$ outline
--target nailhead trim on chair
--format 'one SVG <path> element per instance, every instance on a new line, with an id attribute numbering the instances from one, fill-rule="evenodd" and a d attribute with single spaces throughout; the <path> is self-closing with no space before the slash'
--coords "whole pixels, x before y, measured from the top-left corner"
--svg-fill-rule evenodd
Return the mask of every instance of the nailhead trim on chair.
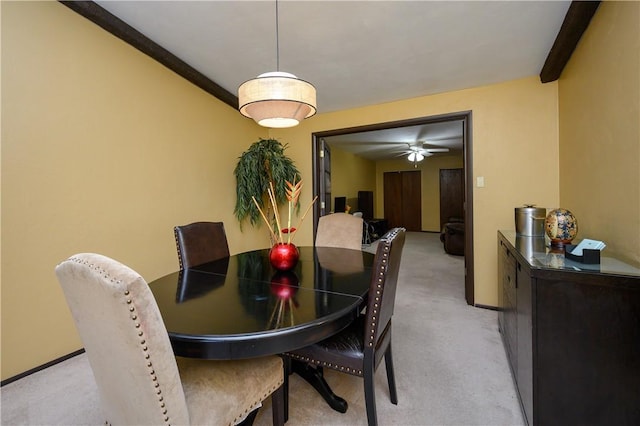
<path id="1" fill-rule="evenodd" d="M 380 299 L 382 291 L 382 287 L 388 262 L 389 252 L 389 246 L 386 245 L 383 247 L 384 251 L 383 256 L 378 274 L 377 285 L 373 307 L 372 320 L 368 346 L 373 346 L 375 335 L 375 329 Z M 312 363 L 316 365 L 329 368 L 354 375 L 363 376 L 362 370 L 358 370 L 343 366 L 316 360 L 312 358 L 291 353 L 285 353 L 288 357 L 308 363 Z M 388 235 L 388 239 L 394 239 L 398 232 Z"/>
<path id="2" fill-rule="evenodd" d="M 180 249 L 180 245 L 178 241 L 178 234 L 175 228 L 174 229 L 174 236 L 176 244 L 179 262 L 179 266 L 180 270 L 183 270 L 184 269 L 183 264 L 183 257 Z"/>
<path id="3" fill-rule="evenodd" d="M 125 289 L 124 295 L 126 298 L 126 302 L 129 306 L 130 316 L 131 320 L 134 321 L 134 326 L 138 331 L 138 335 L 140 338 L 140 342 L 141 348 L 144 354 L 144 357 L 147 361 L 147 367 L 154 387 L 158 396 L 158 401 L 164 417 L 164 422 L 168 424 L 169 420 L 168 411 L 166 407 L 158 379 L 153 366 L 144 335 L 144 333 L 141 329 L 141 324 L 136 320 L 138 319 L 133 301 L 130 297 L 130 292 Z"/>
<path id="4" fill-rule="evenodd" d="M 140 329 L 141 325 L 137 320 L 138 318 L 136 312 L 135 305 L 130 297 L 130 293 L 129 290 L 125 290 L 124 295 L 126 299 L 126 304 L 129 306 L 130 318 L 134 323 L 134 327 L 139 330 L 137 333 L 140 338 L 140 343 L 144 356 L 147 361 L 147 367 L 158 396 L 158 401 L 164 417 L 164 422 L 169 426 L 169 418 L 168 414 L 160 386 L 152 364 L 144 336 L 144 332 Z M 101 275 L 106 279 L 110 279 L 110 282 L 119 284 L 123 281 L 116 278 L 111 278 L 107 272 L 100 267 L 78 258 L 70 258 L 70 260 L 80 264 L 86 265 Z M 106 421 L 104 422 L 110 425 L 110 422 Z"/>
<path id="5" fill-rule="evenodd" d="M 287 356 L 297 360 L 306 362 L 307 363 L 312 363 L 319 366 L 324 367 L 330 368 L 336 370 L 358 376 L 363 376 L 362 370 L 352 369 L 351 368 L 335 364 L 324 362 L 319 361 L 312 358 L 307 357 L 298 355 L 291 353 L 285 353 Z"/>
<path id="6" fill-rule="evenodd" d="M 389 252 L 389 246 L 385 245 L 383 248 L 384 250 L 383 257 L 381 263 L 380 269 L 378 273 L 379 277 L 378 276 L 371 320 L 371 327 L 368 345 L 369 347 L 373 347 L 375 336 L 375 330 L 380 299 L 382 291 L 382 283 L 383 285 L 388 260 Z M 395 234 L 391 236 L 392 239 L 395 235 Z"/>

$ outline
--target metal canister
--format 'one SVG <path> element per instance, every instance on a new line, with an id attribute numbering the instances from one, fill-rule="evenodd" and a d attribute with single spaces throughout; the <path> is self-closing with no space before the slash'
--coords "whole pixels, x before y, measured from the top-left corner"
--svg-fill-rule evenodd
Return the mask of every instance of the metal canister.
<path id="1" fill-rule="evenodd" d="M 515 208 L 515 224 L 516 234 L 523 236 L 540 237 L 544 236 L 544 223 L 546 216 L 546 208 L 534 207 L 536 206 L 532 204 Z"/>

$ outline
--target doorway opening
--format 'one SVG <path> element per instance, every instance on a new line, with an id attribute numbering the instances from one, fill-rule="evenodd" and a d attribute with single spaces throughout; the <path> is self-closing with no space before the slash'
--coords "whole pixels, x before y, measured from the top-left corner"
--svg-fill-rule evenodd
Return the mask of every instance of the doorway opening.
<path id="1" fill-rule="evenodd" d="M 397 129 L 399 130 L 413 126 L 426 125 L 458 121 L 462 122 L 462 147 L 464 182 L 464 197 L 463 204 L 464 210 L 465 244 L 465 299 L 469 305 L 474 305 L 474 262 L 473 239 L 473 202 L 472 143 L 472 110 L 459 112 L 368 125 L 323 131 L 312 133 L 313 192 L 321 200 L 330 200 L 331 189 L 330 164 L 324 152 L 329 152 L 324 138 L 345 135 L 352 135 L 365 132 L 386 131 Z M 315 235 L 318 218 L 330 210 L 325 201 L 314 204 L 313 211 L 313 230 Z"/>

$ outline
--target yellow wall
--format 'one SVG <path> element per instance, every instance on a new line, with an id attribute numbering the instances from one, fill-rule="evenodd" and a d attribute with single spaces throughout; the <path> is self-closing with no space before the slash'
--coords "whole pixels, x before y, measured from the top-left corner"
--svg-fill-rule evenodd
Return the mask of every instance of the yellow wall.
<path id="1" fill-rule="evenodd" d="M 560 206 L 571 210 L 578 219 L 578 238 L 602 239 L 607 245 L 606 252 L 638 262 L 640 258 L 640 2 L 612 2 L 606 1 L 600 5 L 559 81 L 560 165 Z"/>
<path id="2" fill-rule="evenodd" d="M 377 189 L 375 196 L 376 212 L 376 217 L 384 217 L 384 173 L 394 171 L 405 171 L 420 170 L 421 174 L 421 192 L 422 196 L 421 203 L 422 217 L 421 221 L 422 231 L 435 232 L 440 232 L 440 200 L 439 173 L 440 169 L 463 168 L 463 159 L 461 155 L 436 155 L 424 159 L 416 168 L 409 162 L 405 159 L 401 159 L 382 161 L 376 162 L 376 167 L 377 171 L 376 175 Z"/>
<path id="3" fill-rule="evenodd" d="M 352 153 L 333 147 L 331 151 L 332 183 L 332 197 L 341 196 L 346 196 L 348 204 L 352 207 L 352 212 L 358 210 L 357 201 L 358 191 L 374 191 L 374 217 L 384 217 L 384 207 L 383 176 L 384 172 L 393 171 L 416 170 L 413 165 L 404 159 L 377 161 L 370 161 Z M 422 231 L 439 232 L 440 222 L 439 213 L 439 169 L 463 168 L 463 159 L 461 155 L 437 155 L 439 156 L 428 157 L 417 165 L 421 173 L 422 207 Z"/>
<path id="4" fill-rule="evenodd" d="M 349 152 L 336 148 L 331 148 L 331 183 L 332 197 L 343 196 L 347 197 L 347 202 L 351 209 L 351 213 L 360 209 L 357 205 L 358 198 L 358 191 L 375 191 L 376 182 L 375 177 L 376 166 L 375 162 L 368 160 Z"/>
<path id="5" fill-rule="evenodd" d="M 311 133 L 463 111 L 472 110 L 473 140 L 473 175 L 485 177 L 485 188 L 474 188 L 474 194 L 475 302 L 481 305 L 497 306 L 497 229 L 514 229 L 514 208 L 529 203 L 545 206 L 555 206 L 559 203 L 557 83 L 540 84 L 538 76 L 493 85 L 331 113 L 319 114 L 294 128 L 271 131 L 273 136 L 294 146 L 291 151 L 304 177 L 312 174 Z M 303 227 L 310 237 L 311 222 L 307 220 Z M 380 197 L 376 197 L 376 204 L 380 203 Z M 300 201 L 305 204 L 304 195 Z"/>
<path id="6" fill-rule="evenodd" d="M 235 189 L 233 170 L 238 156 L 260 137 L 273 137 L 290 146 L 287 152 L 301 172 L 306 184 L 301 199 L 303 207 L 311 200 L 312 166 L 310 133 L 462 111 L 473 110 L 473 176 L 485 176 L 486 187 L 474 189 L 475 296 L 478 304 L 497 305 L 496 229 L 513 229 L 513 208 L 527 202 L 549 207 L 559 204 L 557 83 L 541 84 L 536 76 L 517 81 L 314 116 L 296 128 L 266 131 L 230 108 L 57 2 L 2 2 L 2 379 L 7 378 L 82 347 L 52 269 L 56 263 L 79 251 L 98 251 L 130 265 L 150 281 L 177 268 L 172 226 L 197 220 L 224 220 L 232 253 L 269 245 L 266 233 L 247 229 L 242 235 L 233 216 Z M 296 242 L 301 245 L 312 244 L 312 220 L 305 220 Z"/>
<path id="7" fill-rule="evenodd" d="M 268 245 L 267 233 L 247 230 L 242 235 L 233 214 L 235 199 L 235 180 L 233 172 L 237 157 L 261 136 L 268 137 L 266 131 L 210 95 L 57 2 L 2 2 L 2 376 L 3 380 L 82 347 L 54 273 L 55 265 L 76 252 L 86 251 L 103 253 L 130 266 L 150 280 L 178 269 L 172 226 L 198 220 L 222 220 L 225 224 L 232 253 Z"/>
<path id="8" fill-rule="evenodd" d="M 331 151 L 332 183 L 332 197 L 345 196 L 353 209 L 357 209 L 357 192 L 361 190 L 374 191 L 374 217 L 384 218 L 384 193 L 383 176 L 385 172 L 411 170 L 420 170 L 421 174 L 422 208 L 422 231 L 440 232 L 440 220 L 439 173 L 440 169 L 463 168 L 463 155 L 438 155 L 426 158 L 418 164 L 417 169 L 405 159 L 386 160 L 373 162 L 351 153 L 334 147 Z"/>

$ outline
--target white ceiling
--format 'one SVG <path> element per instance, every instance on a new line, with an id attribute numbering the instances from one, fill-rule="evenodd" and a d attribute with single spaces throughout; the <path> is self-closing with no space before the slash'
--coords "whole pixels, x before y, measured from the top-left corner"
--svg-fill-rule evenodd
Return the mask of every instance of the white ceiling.
<path id="1" fill-rule="evenodd" d="M 317 90 L 318 113 L 323 113 L 496 83 L 540 74 L 571 1 L 297 1 L 279 0 L 278 5 L 280 71 L 290 72 L 314 84 Z M 142 33 L 233 94 L 241 83 L 265 72 L 276 70 L 276 1 L 237 1 L 97 1 L 98 4 Z M 402 139 L 401 144 L 446 137 L 452 129 L 441 125 L 442 135 L 431 128 L 407 129 L 401 134 L 381 133 L 367 136 L 381 143 Z"/>
<path id="2" fill-rule="evenodd" d="M 404 156 L 414 149 L 426 156 L 433 155 L 444 155 L 445 153 L 432 154 L 427 152 L 427 148 L 449 148 L 448 154 L 462 155 L 463 139 L 463 122 L 457 121 L 452 121 L 411 126 L 366 132 L 361 132 L 323 138 L 330 148 L 339 148 L 346 151 L 374 161 Z"/>

